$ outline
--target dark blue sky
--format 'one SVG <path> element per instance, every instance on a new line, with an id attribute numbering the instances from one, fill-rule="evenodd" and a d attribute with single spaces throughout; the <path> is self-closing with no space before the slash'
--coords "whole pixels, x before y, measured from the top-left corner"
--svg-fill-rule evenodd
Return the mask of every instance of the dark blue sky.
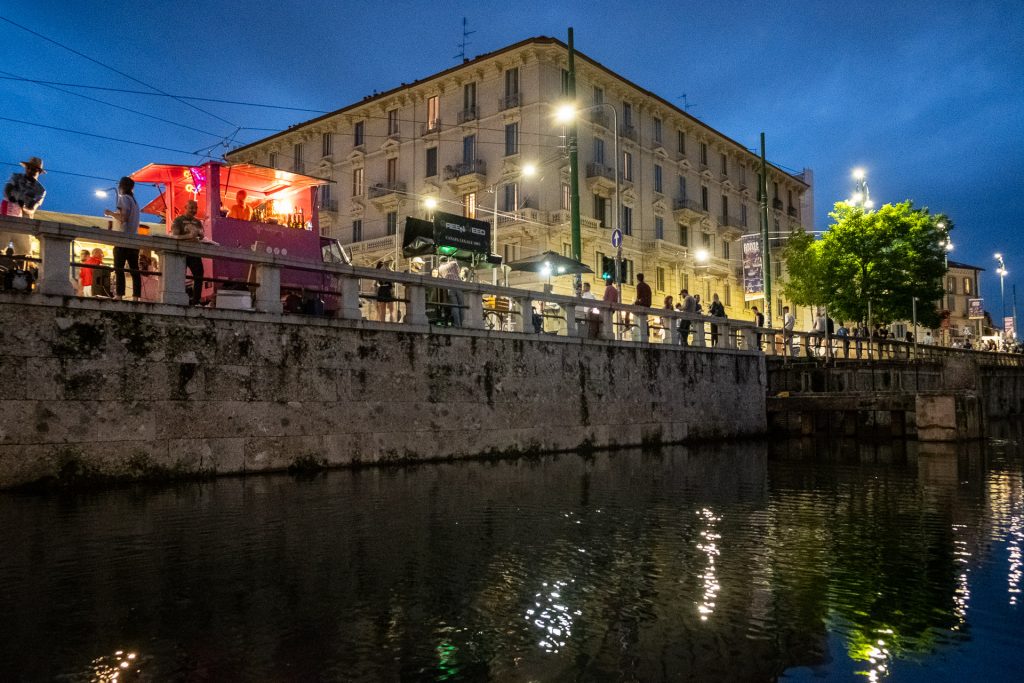
<path id="1" fill-rule="evenodd" d="M 831 203 L 850 194 L 852 167 L 866 167 L 873 196 L 879 203 L 907 199 L 952 216 L 956 224 L 954 258 L 988 268 L 982 287 L 989 311 L 998 311 L 998 279 L 993 273 L 993 252 L 1007 253 L 1008 288 L 1024 270 L 1024 245 L 1019 238 L 1024 170 L 1024 2 L 889 1 L 836 3 L 825 1 L 691 3 L 687 2 L 494 3 L 485 1 L 440 3 L 315 0 L 300 3 L 202 2 L 148 3 L 10 0 L 0 5 L 0 14 L 168 92 L 331 110 L 454 65 L 464 15 L 470 22 L 470 58 L 537 34 L 565 39 L 567 26 L 575 27 L 577 49 L 637 83 L 680 105 L 685 92 L 693 114 L 742 144 L 755 147 L 761 130 L 767 133 L 769 158 L 790 169 L 812 168 L 815 174 L 816 229 L 824 229 Z M 76 92 L 201 129 L 212 135 L 169 125 L 32 84 L 0 80 L 0 116 L 186 150 L 209 146 L 238 126 L 277 129 L 314 114 L 200 103 L 229 124 L 168 99 L 80 90 Z M 12 163 L 37 154 L 54 170 L 115 178 L 152 161 L 187 162 L 197 157 L 122 144 L 0 120 L 0 162 Z M 146 88 L 6 23 L 0 21 L 0 70 L 23 77 L 136 89 Z M 98 213 L 105 205 L 92 191 L 110 183 L 49 172 L 46 209 Z M 267 133 L 242 130 L 236 139 L 246 143 Z"/>

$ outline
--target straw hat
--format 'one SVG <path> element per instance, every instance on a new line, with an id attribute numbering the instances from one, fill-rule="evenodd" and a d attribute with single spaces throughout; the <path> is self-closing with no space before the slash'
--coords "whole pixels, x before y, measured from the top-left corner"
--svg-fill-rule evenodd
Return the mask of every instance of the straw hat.
<path id="1" fill-rule="evenodd" d="M 34 168 L 39 169 L 40 173 L 45 173 L 42 159 L 38 157 L 32 157 L 25 161 L 19 163 L 27 169 Z"/>

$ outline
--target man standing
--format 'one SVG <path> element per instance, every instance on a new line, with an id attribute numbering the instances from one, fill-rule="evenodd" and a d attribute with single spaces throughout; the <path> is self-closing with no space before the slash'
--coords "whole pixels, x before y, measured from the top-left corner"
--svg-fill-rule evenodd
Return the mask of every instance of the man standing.
<path id="1" fill-rule="evenodd" d="M 697 312 L 696 301 L 685 288 L 680 291 L 680 296 L 682 304 L 682 312 L 691 315 Z M 683 318 L 680 322 L 679 328 L 681 343 L 684 346 L 688 346 L 688 342 L 691 325 L 691 320 Z"/>
<path id="2" fill-rule="evenodd" d="M 140 222 L 140 210 L 133 194 L 134 180 L 129 177 L 122 177 L 118 184 L 117 211 L 104 210 L 104 214 L 116 221 L 115 230 L 133 236 L 137 235 Z M 119 300 L 126 294 L 124 266 L 126 262 L 132 278 L 133 290 L 133 300 L 139 301 L 141 293 L 141 280 L 139 268 L 139 249 L 115 246 L 113 252 L 115 275 L 115 300 Z"/>
<path id="3" fill-rule="evenodd" d="M 19 163 L 24 167 L 24 173 L 13 173 L 4 189 L 4 197 L 7 203 L 6 214 L 12 216 L 31 218 L 42 203 L 45 196 L 45 189 L 38 179 L 39 175 L 45 173 L 42 160 L 38 157 L 32 157 L 28 160 Z"/>
<path id="4" fill-rule="evenodd" d="M 756 306 L 752 306 L 751 308 L 753 315 L 753 321 L 756 328 L 764 328 L 764 314 L 760 312 Z M 758 331 L 755 335 L 757 348 L 761 350 L 762 344 L 762 334 Z"/>
<path id="5" fill-rule="evenodd" d="M 451 306 L 450 310 L 452 318 L 452 323 L 454 327 L 461 327 L 462 323 L 462 309 L 464 305 L 464 299 L 462 289 L 450 288 L 447 291 Z M 447 261 L 438 267 L 438 274 L 441 278 L 456 281 L 461 281 L 461 267 L 459 263 L 456 259 L 452 258 Z"/>
<path id="6" fill-rule="evenodd" d="M 652 291 L 650 287 L 645 281 L 644 274 L 642 273 L 637 273 L 636 276 L 638 283 L 636 287 L 636 299 L 634 305 L 650 308 L 652 305 Z"/>
<path id="7" fill-rule="evenodd" d="M 598 309 L 592 306 L 584 306 L 582 309 L 582 316 L 586 323 L 588 331 L 588 336 L 593 339 L 597 339 L 600 335 L 600 313 Z M 583 284 L 582 298 L 589 301 L 596 301 L 597 299 L 593 293 L 589 281 Z M 580 313 L 579 308 L 576 312 Z"/>
<path id="8" fill-rule="evenodd" d="M 795 316 L 791 314 L 788 306 L 784 306 L 782 310 L 783 318 L 783 333 L 784 355 L 792 356 L 793 343 L 795 323 Z"/>
<path id="9" fill-rule="evenodd" d="M 198 203 L 194 200 L 189 200 L 186 204 L 185 213 L 174 219 L 171 226 L 171 237 L 175 239 L 198 241 L 202 241 L 205 235 L 202 223 L 196 216 L 198 209 Z M 204 268 L 202 258 L 195 256 L 185 256 L 185 267 L 192 273 L 193 285 L 189 299 L 190 305 L 199 305 L 203 286 Z"/>

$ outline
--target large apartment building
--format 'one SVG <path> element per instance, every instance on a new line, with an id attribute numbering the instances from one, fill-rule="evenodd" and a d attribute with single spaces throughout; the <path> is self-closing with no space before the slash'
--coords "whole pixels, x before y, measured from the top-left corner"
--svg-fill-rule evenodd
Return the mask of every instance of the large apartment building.
<path id="1" fill-rule="evenodd" d="M 427 198 L 436 200 L 438 209 L 491 221 L 496 217 L 497 252 L 508 261 L 548 251 L 570 253 L 569 168 L 564 126 L 555 119 L 556 108 L 567 101 L 568 47 L 556 38 L 531 38 L 428 77 L 379 94 L 228 153 L 230 161 L 257 163 L 334 180 L 321 200 L 321 230 L 351 246 L 355 259 L 362 264 L 397 255 L 396 243 L 406 216 L 427 217 Z M 605 257 L 613 256 L 611 228 L 621 227 L 626 268 L 624 300 L 631 303 L 637 274 L 643 272 L 655 292 L 655 305 L 684 287 L 707 298 L 718 292 L 732 317 L 743 316 L 744 298 L 740 276 L 740 236 L 760 230 L 757 191 L 759 160 L 748 148 L 579 52 L 576 57 L 583 261 L 600 275 Z M 784 233 L 800 225 L 812 226 L 813 202 L 810 171 L 797 175 L 769 165 L 770 231 Z M 535 275 L 520 275 L 515 286 L 540 287 Z M 570 292 L 570 278 L 554 280 L 555 291 Z M 619 167 L 619 209 L 615 212 L 616 163 Z"/>

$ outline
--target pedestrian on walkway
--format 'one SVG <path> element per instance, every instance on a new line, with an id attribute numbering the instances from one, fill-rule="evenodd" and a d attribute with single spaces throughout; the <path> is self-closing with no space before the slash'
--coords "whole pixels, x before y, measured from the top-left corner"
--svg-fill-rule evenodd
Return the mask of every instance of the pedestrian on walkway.
<path id="1" fill-rule="evenodd" d="M 638 283 L 636 287 L 636 297 L 634 305 L 649 308 L 652 306 L 652 291 L 649 285 L 645 281 L 644 273 L 637 273 L 636 276 Z"/>
<path id="2" fill-rule="evenodd" d="M 689 294 L 688 290 L 684 288 L 680 293 L 682 312 L 689 315 L 694 315 L 697 311 L 697 306 L 696 299 Z M 680 320 L 679 328 L 681 344 L 684 346 L 689 346 L 689 336 L 692 321 L 687 318 Z"/>
<path id="3" fill-rule="evenodd" d="M 783 322 L 783 335 L 784 355 L 792 357 L 793 353 L 793 346 L 795 323 L 795 316 L 791 313 L 788 306 L 784 306 L 782 310 Z"/>
<path id="4" fill-rule="evenodd" d="M 202 241 L 206 235 L 201 221 L 197 218 L 198 204 L 195 200 L 189 200 L 185 206 L 185 213 L 175 218 L 171 226 L 170 238 L 191 241 Z M 185 267 L 192 273 L 193 284 L 189 298 L 190 305 L 196 306 L 200 304 L 204 280 L 204 266 L 202 258 L 197 256 L 185 256 Z"/>
<path id="5" fill-rule="evenodd" d="M 765 320 L 764 316 L 755 305 L 751 307 L 753 315 L 753 321 L 756 328 L 763 328 Z M 757 349 L 762 349 L 762 333 L 758 332 L 755 335 Z"/>
<path id="6" fill-rule="evenodd" d="M 448 288 L 447 291 L 449 300 L 451 317 L 453 327 L 462 327 L 462 309 L 464 306 L 464 298 L 462 290 L 457 288 Z M 456 259 L 451 258 L 438 267 L 438 275 L 443 279 L 455 281 L 461 281 L 461 266 Z"/>
<path id="7" fill-rule="evenodd" d="M 724 306 L 721 302 L 718 293 L 714 293 L 713 296 L 712 302 L 709 309 L 709 314 L 714 318 L 725 318 L 726 316 Z M 719 338 L 718 326 L 715 322 L 710 324 L 711 331 L 712 345 L 716 347 L 718 346 Z"/>
<path id="8" fill-rule="evenodd" d="M 589 338 L 596 339 L 600 336 L 600 310 L 592 306 L 584 306 L 582 309 L 582 316 L 585 321 Z M 598 297 L 592 292 L 591 285 L 588 281 L 583 284 L 582 298 L 588 301 L 596 301 Z"/>
<path id="9" fill-rule="evenodd" d="M 137 236 L 140 222 L 140 212 L 138 204 L 133 194 L 134 180 L 129 177 L 122 177 L 118 184 L 117 208 L 114 212 L 106 208 L 103 214 L 114 219 L 114 230 L 132 236 Z M 113 251 L 115 279 L 115 300 L 119 300 L 125 295 L 126 287 L 124 267 L 127 263 L 132 280 L 132 298 L 136 301 L 140 300 L 142 287 L 139 264 L 139 250 L 134 248 L 114 246 Z"/>
<path id="10" fill-rule="evenodd" d="M 32 157 L 26 161 L 19 162 L 24 168 L 24 172 L 12 174 L 4 189 L 4 198 L 6 202 L 6 215 L 18 217 L 32 218 L 33 214 L 41 205 L 45 197 L 45 187 L 38 181 L 39 176 L 45 172 L 41 158 L 37 157 Z"/>

